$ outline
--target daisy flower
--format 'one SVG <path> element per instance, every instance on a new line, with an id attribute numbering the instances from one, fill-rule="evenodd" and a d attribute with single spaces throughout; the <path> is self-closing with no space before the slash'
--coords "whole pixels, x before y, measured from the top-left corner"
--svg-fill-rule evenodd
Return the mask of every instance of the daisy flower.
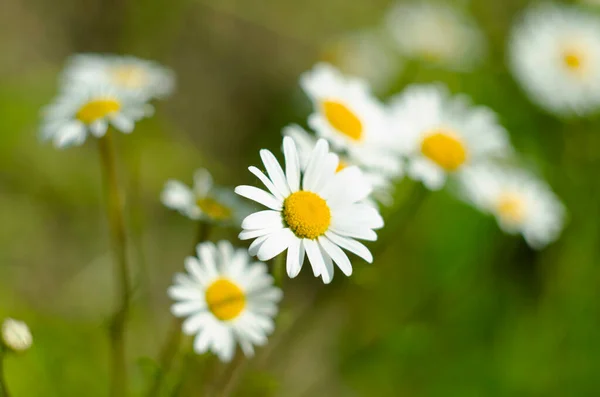
<path id="1" fill-rule="evenodd" d="M 532 175 L 522 170 L 507 168 L 486 164 L 465 171 L 461 176 L 462 195 L 464 199 L 483 212 L 494 215 L 501 229 L 507 233 L 512 234 L 520 233 L 531 247 L 539 249 L 556 240 L 561 232 L 565 221 L 565 209 L 560 201 L 546 184 Z"/>
<path id="2" fill-rule="evenodd" d="M 236 249 L 227 241 L 221 241 L 215 245 L 210 242 L 201 243 L 197 247 L 197 257 L 189 257 L 184 261 L 187 274 L 179 273 L 174 276 L 174 285 L 168 289 L 169 296 L 177 302 L 170 308 L 175 317 L 187 317 L 183 324 L 183 332 L 188 335 L 195 335 L 194 351 L 200 354 L 210 351 L 217 355 L 222 362 L 229 362 L 234 357 L 237 342 L 246 356 L 253 356 L 255 347 L 267 344 L 267 336 L 274 331 L 273 317 L 278 313 L 278 303 L 282 297 L 282 291 L 274 286 L 274 281 L 265 264 L 260 262 L 250 263 L 250 258 L 245 249 Z"/>
<path id="3" fill-rule="evenodd" d="M 161 195 L 161 201 L 167 207 L 178 211 L 185 216 L 193 220 L 201 220 L 216 223 L 230 224 L 239 227 L 243 218 L 248 215 L 251 211 L 245 203 L 232 191 L 228 189 L 215 186 L 211 175 L 206 169 L 199 169 L 195 172 L 193 187 L 189 187 L 180 181 L 174 180 L 167 181 Z"/>
<path id="4" fill-rule="evenodd" d="M 393 6 L 386 16 L 386 25 L 400 53 L 410 59 L 415 59 L 430 64 L 457 70 L 470 70 L 481 61 L 485 53 L 486 43 L 483 34 L 473 19 L 469 16 L 450 6 L 437 3 L 419 2 L 417 3 L 399 3 Z"/>
<path id="5" fill-rule="evenodd" d="M 510 64 L 514 75 L 534 103 L 551 113 L 561 116 L 584 115 L 597 111 L 600 106 L 600 18 L 596 15 L 565 6 L 545 4 L 530 8 L 514 28 L 508 49 Z"/>
<path id="6" fill-rule="evenodd" d="M 338 172 L 339 162 L 338 156 L 330 152 L 327 142 L 321 139 L 316 144 L 304 170 L 300 164 L 299 154 L 292 137 L 283 137 L 283 150 L 285 157 L 285 173 L 271 151 L 261 150 L 260 154 L 268 176 L 255 167 L 248 168 L 264 184 L 268 191 L 251 186 L 239 186 L 234 190 L 240 195 L 264 205 L 269 209 L 249 215 L 242 223 L 243 230 L 239 236 L 241 240 L 254 239 L 248 251 L 264 262 L 287 250 L 287 272 L 290 278 L 298 276 L 307 254 L 315 277 L 321 276 L 325 283 L 331 282 L 334 274 L 334 261 L 347 277 L 352 273 L 352 266 L 343 248 L 359 256 L 368 262 L 372 262 L 373 258 L 369 250 L 355 239 L 375 241 L 377 236 L 374 230 L 383 227 L 383 219 L 374 207 L 363 202 L 371 192 L 371 186 L 357 167 L 347 167 Z"/>
<path id="7" fill-rule="evenodd" d="M 339 155 L 339 159 L 338 172 L 349 166 L 358 166 L 362 170 L 365 177 L 373 188 L 372 197 L 379 202 L 386 205 L 391 205 L 394 201 L 391 193 L 393 186 L 390 178 L 399 176 L 398 171 L 399 161 L 393 169 L 383 170 L 368 169 L 352 158 L 348 156 Z M 284 136 L 288 136 L 292 138 L 297 146 L 301 169 L 305 170 L 308 164 L 311 154 L 315 147 L 317 142 L 316 138 L 298 125 L 293 124 L 284 128 L 282 132 Z"/>
<path id="8" fill-rule="evenodd" d="M 144 103 L 143 99 L 138 97 L 127 94 L 107 85 L 92 84 L 83 86 L 63 92 L 54 102 L 43 110 L 43 120 L 41 130 L 41 140 L 52 140 L 55 146 L 59 148 L 82 144 L 89 133 L 98 138 L 104 136 L 110 125 L 124 133 L 132 133 L 136 121 L 152 114 L 153 110 L 151 105 Z"/>
<path id="9" fill-rule="evenodd" d="M 391 152 L 387 153 L 392 137 L 388 127 L 386 111 L 380 102 L 371 94 L 365 81 L 355 78 L 349 78 L 343 75 L 335 68 L 327 64 L 318 64 L 310 71 L 303 74 L 300 79 L 301 86 L 314 105 L 314 113 L 309 116 L 308 124 L 315 131 L 319 137 L 327 139 L 336 150 L 344 150 L 363 164 L 377 167 L 389 165 L 397 162 L 396 157 Z"/>
<path id="10" fill-rule="evenodd" d="M 90 84 L 97 84 L 108 85 L 131 94 L 141 96 L 149 99 L 166 97 L 173 92 L 175 85 L 175 79 L 174 74 L 171 70 L 151 61 L 141 59 L 130 56 L 102 55 L 98 54 L 79 54 L 71 57 L 63 75 L 63 81 L 66 88 Z"/>
<path id="11" fill-rule="evenodd" d="M 477 162 L 493 157 L 502 157 L 512 152 L 507 133 L 497 120 L 494 112 L 485 107 L 475 107 L 470 105 L 466 97 L 462 96 L 451 97 L 444 87 L 437 85 L 415 85 L 407 88 L 403 93 L 392 99 L 390 106 L 391 118 L 396 133 L 398 150 L 409 158 L 407 173 L 413 179 L 420 180 L 432 191 L 443 187 L 448 175 L 454 174 Z"/>

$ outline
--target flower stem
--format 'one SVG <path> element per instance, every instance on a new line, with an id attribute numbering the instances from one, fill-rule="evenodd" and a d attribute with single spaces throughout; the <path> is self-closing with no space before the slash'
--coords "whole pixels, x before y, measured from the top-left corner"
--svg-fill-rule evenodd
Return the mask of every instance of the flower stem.
<path id="1" fill-rule="evenodd" d="M 5 378 L 5 371 L 4 366 L 5 356 L 6 350 L 0 346 L 0 397 L 10 397 L 10 395 L 8 391 L 7 384 Z"/>
<path id="2" fill-rule="evenodd" d="M 116 157 L 112 133 L 109 129 L 104 136 L 98 140 L 98 147 L 103 175 L 110 232 L 115 259 L 115 278 L 119 296 L 117 308 L 111 322 L 109 332 L 111 360 L 111 396 L 118 397 L 123 397 L 127 395 L 128 383 L 126 360 L 126 327 L 131 295 L 131 283 L 127 259 L 127 241 L 124 216 L 124 200 L 118 184 Z"/>
<path id="3" fill-rule="evenodd" d="M 282 289 L 283 286 L 283 282 L 285 275 L 286 270 L 285 267 L 285 254 L 280 254 L 272 260 L 272 273 L 275 281 L 275 285 Z"/>

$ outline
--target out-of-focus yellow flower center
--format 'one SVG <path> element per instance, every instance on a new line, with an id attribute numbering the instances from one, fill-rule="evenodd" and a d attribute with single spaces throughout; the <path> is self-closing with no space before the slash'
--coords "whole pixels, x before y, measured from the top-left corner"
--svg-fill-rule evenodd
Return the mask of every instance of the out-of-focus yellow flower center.
<path id="1" fill-rule="evenodd" d="M 570 71 L 574 73 L 580 73 L 585 66 L 585 54 L 581 49 L 573 47 L 568 47 L 564 49 L 562 55 L 562 59 L 566 68 Z"/>
<path id="2" fill-rule="evenodd" d="M 147 84 L 148 80 L 147 72 L 141 67 L 134 65 L 119 65 L 121 66 L 114 67 L 111 73 L 113 80 L 116 85 L 131 89 L 138 88 L 142 87 Z"/>
<path id="3" fill-rule="evenodd" d="M 121 105 L 119 101 L 111 98 L 105 98 L 101 99 L 95 99 L 88 102 L 81 107 L 76 114 L 76 118 L 86 124 L 90 124 L 111 114 L 117 112 L 121 109 Z"/>
<path id="4" fill-rule="evenodd" d="M 524 203 L 522 199 L 519 195 L 512 193 L 506 193 L 501 195 L 498 201 L 497 205 L 497 209 L 500 216 L 507 221 L 511 223 L 517 224 L 522 222 L 525 216 L 525 207 Z"/>
<path id="5" fill-rule="evenodd" d="M 336 169 L 336 173 L 341 171 L 349 166 L 349 164 L 345 161 L 341 159 L 340 158 L 338 165 L 338 167 Z"/>
<path id="6" fill-rule="evenodd" d="M 208 216 L 213 219 L 218 220 L 226 220 L 231 218 L 232 214 L 232 210 L 228 207 L 222 204 L 216 200 L 210 197 L 206 197 L 197 199 L 196 204 L 201 211 Z"/>
<path id="7" fill-rule="evenodd" d="M 296 236 L 300 238 L 315 239 L 322 235 L 328 230 L 331 220 L 331 214 L 330 209 L 325 200 L 315 193 L 306 191 L 299 191 L 292 194 L 285 199 L 282 212 L 283 218 L 288 227 L 293 231 Z"/>
<path id="8" fill-rule="evenodd" d="M 206 290 L 205 295 L 206 302 L 209 309 L 215 317 L 222 321 L 228 321 L 234 319 L 242 312 L 246 305 L 246 298 L 244 292 L 234 283 L 226 279 L 218 279 L 211 284 Z"/>
<path id="9" fill-rule="evenodd" d="M 361 120 L 346 106 L 343 104 L 333 100 L 325 100 L 322 104 L 323 113 L 330 124 L 338 131 L 342 134 L 353 140 L 358 141 L 362 139 L 363 132 L 363 128 Z"/>
<path id="10" fill-rule="evenodd" d="M 458 138 L 456 134 L 448 130 L 439 129 L 434 131 L 426 136 L 421 143 L 421 150 L 422 154 L 434 162 L 445 170 L 449 172 L 457 170 L 467 160 L 467 151 L 462 141 Z"/>

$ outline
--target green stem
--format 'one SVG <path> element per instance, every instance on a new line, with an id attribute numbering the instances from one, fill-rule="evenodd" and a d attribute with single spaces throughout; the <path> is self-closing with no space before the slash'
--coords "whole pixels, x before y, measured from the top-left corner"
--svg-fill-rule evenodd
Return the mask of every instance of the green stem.
<path id="1" fill-rule="evenodd" d="M 282 289 L 286 271 L 286 263 L 285 259 L 286 259 L 284 254 L 280 254 L 272 260 L 272 272 L 276 286 Z"/>
<path id="2" fill-rule="evenodd" d="M 111 362 L 111 397 L 123 397 L 127 395 L 128 383 L 126 360 L 126 329 L 131 293 L 131 283 L 127 258 L 127 241 L 124 214 L 124 199 L 118 184 L 116 157 L 112 133 L 109 129 L 104 136 L 98 140 L 98 146 L 103 175 L 106 196 L 107 214 L 110 228 L 110 232 L 115 259 L 115 275 L 119 301 L 111 322 L 109 331 Z"/>
<path id="3" fill-rule="evenodd" d="M 4 348 L 0 347 L 0 397 L 10 397 L 10 392 L 9 394 L 8 389 L 5 377 L 4 360 L 5 362 L 6 351 Z"/>

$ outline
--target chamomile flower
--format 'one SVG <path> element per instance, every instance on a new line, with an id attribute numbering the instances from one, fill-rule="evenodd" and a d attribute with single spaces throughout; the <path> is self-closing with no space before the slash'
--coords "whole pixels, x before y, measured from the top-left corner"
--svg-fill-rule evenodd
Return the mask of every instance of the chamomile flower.
<path id="1" fill-rule="evenodd" d="M 107 85 L 97 84 L 92 84 L 65 91 L 59 95 L 55 102 L 43 110 L 43 121 L 41 129 L 41 140 L 52 140 L 55 146 L 59 148 L 83 144 L 89 133 L 97 138 L 104 136 L 108 128 L 112 126 L 121 132 L 128 133 L 132 132 L 136 121 L 152 114 L 153 110 L 152 106 L 144 102 L 142 98 L 125 93 Z"/>
<path id="2" fill-rule="evenodd" d="M 434 190 L 442 188 L 448 176 L 464 170 L 468 166 L 493 157 L 503 157 L 512 152 L 507 134 L 503 127 L 499 124 L 493 111 L 485 107 L 472 107 L 465 96 L 451 97 L 444 87 L 437 85 L 417 85 L 409 87 L 401 94 L 391 100 L 391 119 L 396 130 L 398 151 L 408 156 L 408 166 L 407 173 L 411 178 L 422 181 L 429 189 Z"/>
<path id="3" fill-rule="evenodd" d="M 334 274 L 334 262 L 346 276 L 352 274 L 352 266 L 343 248 L 359 256 L 368 262 L 372 262 L 373 258 L 369 250 L 355 239 L 375 241 L 377 236 L 374 230 L 383 227 L 383 219 L 373 206 L 364 202 L 371 192 L 371 186 L 357 167 L 347 167 L 338 172 L 339 162 L 338 156 L 330 152 L 327 142 L 322 139 L 317 142 L 305 168 L 301 167 L 298 151 L 292 137 L 283 137 L 283 150 L 285 157 L 285 173 L 271 151 L 261 150 L 260 154 L 268 176 L 255 167 L 248 168 L 264 184 L 268 191 L 251 186 L 239 186 L 234 190 L 240 195 L 264 205 L 269 209 L 249 215 L 242 223 L 243 230 L 239 236 L 241 240 L 254 239 L 248 251 L 265 262 L 287 250 L 287 274 L 293 278 L 299 274 L 306 254 L 311 264 L 315 277 L 321 276 L 325 283 L 331 282 Z"/>
<path id="4" fill-rule="evenodd" d="M 339 159 L 338 172 L 349 166 L 358 166 L 362 170 L 365 177 L 371 185 L 373 190 L 372 197 L 377 201 L 386 205 L 391 205 L 393 201 L 392 193 L 393 185 L 390 178 L 398 176 L 399 161 L 392 170 L 382 170 L 370 169 L 361 164 L 357 161 L 349 156 L 339 155 Z M 284 128 L 282 132 L 284 136 L 288 136 L 294 139 L 298 152 L 301 167 L 304 171 L 308 164 L 311 154 L 315 147 L 317 142 L 316 138 L 298 125 L 293 124 Z"/>
<path id="5" fill-rule="evenodd" d="M 144 60 L 130 56 L 103 55 L 97 54 L 78 54 L 71 58 L 63 75 L 63 83 L 67 88 L 90 84 L 100 84 L 110 86 L 128 93 L 150 99 L 167 97 L 174 89 L 175 83 L 174 72 L 152 61 Z"/>
<path id="6" fill-rule="evenodd" d="M 390 151 L 386 156 L 392 138 L 387 121 L 385 108 L 371 93 L 366 82 L 360 79 L 346 77 L 333 67 L 327 64 L 318 64 L 310 71 L 305 73 L 301 76 L 300 83 L 303 89 L 314 105 L 314 113 L 309 116 L 308 124 L 315 131 L 319 137 L 327 139 L 336 150 L 344 150 L 363 164 L 378 166 L 389 166 L 396 162 L 396 158 Z"/>
<path id="7" fill-rule="evenodd" d="M 584 115 L 597 111 L 600 107 L 600 17 L 575 8 L 548 4 L 531 7 L 515 27 L 510 42 L 509 49 L 510 65 L 514 75 L 533 102 L 549 112 L 561 116 Z"/>
<path id="8" fill-rule="evenodd" d="M 420 2 L 416 3 L 398 3 L 391 8 L 386 17 L 386 25 L 396 44 L 398 51 L 407 58 L 421 61 L 430 64 L 457 70 L 470 70 L 480 62 L 485 53 L 486 43 L 482 32 L 471 17 L 450 6 L 438 3 Z"/>
<path id="9" fill-rule="evenodd" d="M 7 349 L 13 352 L 19 353 L 27 350 L 31 347 L 33 340 L 29 328 L 26 323 L 10 318 L 8 318 L 3 321 L 1 329 L 1 344 Z"/>
<path id="10" fill-rule="evenodd" d="M 200 354 L 210 351 L 217 355 L 223 362 L 231 361 L 235 353 L 237 342 L 246 356 L 253 356 L 255 347 L 267 344 L 267 337 L 274 329 L 273 317 L 278 313 L 278 303 L 282 297 L 282 291 L 274 286 L 274 281 L 265 264 L 260 262 L 251 263 L 246 249 L 236 249 L 227 241 L 221 241 L 215 245 L 210 242 L 202 243 L 197 246 L 197 257 L 189 257 L 185 259 L 186 274 L 175 274 L 174 283 L 168 290 L 169 296 L 177 302 L 170 308 L 175 317 L 187 317 L 183 324 L 184 334 L 195 335 L 194 351 Z"/>
<path id="11" fill-rule="evenodd" d="M 502 230 L 510 234 L 522 234 L 529 245 L 534 248 L 539 249 L 556 240 L 561 232 L 564 224 L 565 210 L 563 205 L 547 185 L 547 184 L 525 171 L 511 168 L 502 168 L 498 166 L 486 164 L 471 168 L 462 174 L 460 180 L 464 199 L 483 212 L 491 214 L 495 216 Z"/>
<path id="12" fill-rule="evenodd" d="M 195 172 L 193 187 L 189 187 L 180 181 L 172 180 L 167 181 L 161 195 L 161 201 L 167 207 L 178 211 L 193 220 L 201 220 L 209 222 L 234 225 L 239 227 L 243 218 L 251 212 L 247 205 L 231 190 L 213 185 L 212 175 L 205 169 L 199 169 Z"/>

